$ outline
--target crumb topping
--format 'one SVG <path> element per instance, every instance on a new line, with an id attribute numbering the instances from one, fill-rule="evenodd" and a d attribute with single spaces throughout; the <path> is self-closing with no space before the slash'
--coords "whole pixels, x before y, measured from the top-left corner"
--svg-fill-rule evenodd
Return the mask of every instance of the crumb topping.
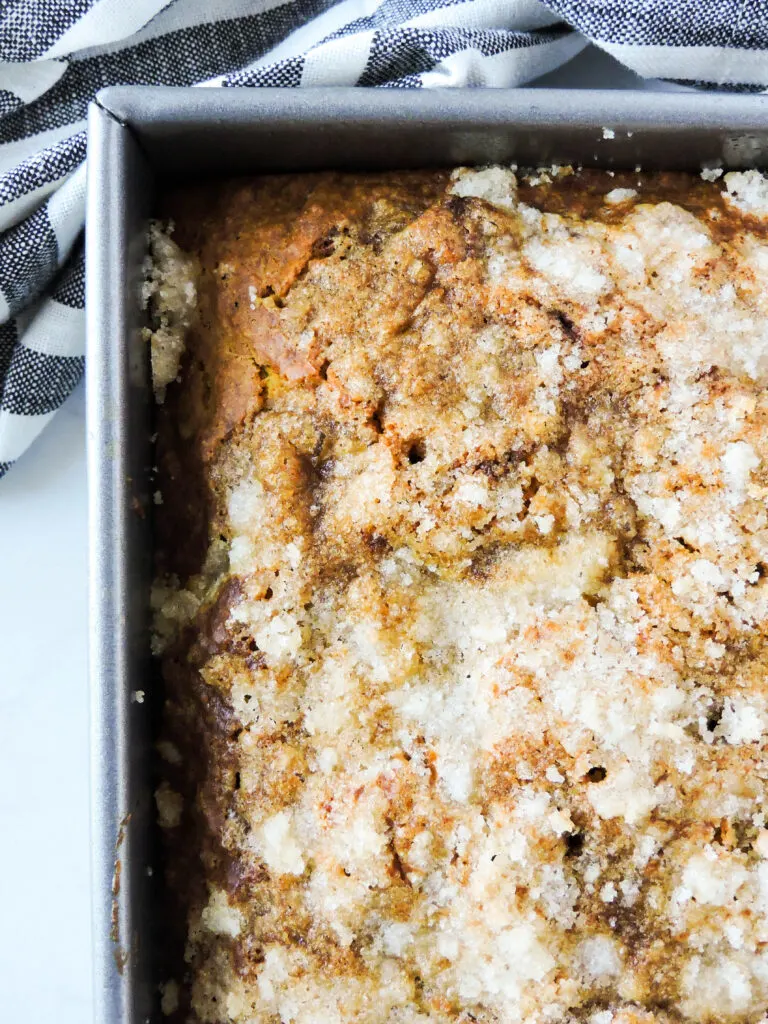
<path id="1" fill-rule="evenodd" d="M 182 384 L 170 388 L 161 419 L 161 528 L 183 530 L 190 508 L 208 508 L 207 555 L 193 574 L 181 570 L 171 541 L 160 549 L 155 641 L 170 694 L 163 750 L 170 780 L 156 792 L 161 822 L 189 856 L 185 820 L 196 828 L 205 896 L 189 903 L 190 1011 L 198 1022 L 498 1022 L 589 1024 L 762 1021 L 768 1001 L 768 647 L 768 245 L 760 220 L 767 182 L 755 172 L 695 176 L 608 175 L 553 167 L 528 176 L 495 167 L 444 173 L 263 179 L 217 192 L 207 220 L 178 217 L 180 245 L 200 262 L 198 318 L 188 337 Z M 196 492 L 179 453 L 193 447 L 203 468 Z"/>
<path id="2" fill-rule="evenodd" d="M 173 224 L 162 225 L 152 221 L 149 231 L 149 257 L 142 289 L 142 304 L 150 309 L 153 327 L 144 329 L 144 338 L 150 342 L 153 389 L 156 401 L 162 404 L 167 386 L 177 377 L 184 349 L 186 334 L 193 320 L 197 304 L 196 269 L 194 261 L 179 248 L 170 236 L 173 230 Z"/>

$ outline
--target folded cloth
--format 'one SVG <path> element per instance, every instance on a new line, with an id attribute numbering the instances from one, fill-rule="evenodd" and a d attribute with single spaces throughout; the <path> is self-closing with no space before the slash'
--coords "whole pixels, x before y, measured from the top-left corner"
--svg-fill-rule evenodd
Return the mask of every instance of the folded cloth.
<path id="1" fill-rule="evenodd" d="M 592 41 L 639 74 L 709 87 L 762 89 L 768 85 L 768 8 L 746 0 L 286 0 L 43 0 L 5 0 L 0 7 L 0 477 L 23 452 L 75 387 L 84 370 L 84 283 L 83 242 L 87 105 L 99 88 L 113 84 L 213 85 L 227 87 L 347 85 L 419 88 L 439 86 L 516 86 L 556 68 Z"/>

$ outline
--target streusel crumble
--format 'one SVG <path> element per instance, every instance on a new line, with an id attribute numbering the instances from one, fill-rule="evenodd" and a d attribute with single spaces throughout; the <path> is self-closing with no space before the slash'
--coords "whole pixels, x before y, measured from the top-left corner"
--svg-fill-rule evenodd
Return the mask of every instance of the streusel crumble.
<path id="1" fill-rule="evenodd" d="M 169 881 L 188 916 L 187 977 L 165 988 L 165 1007 L 204 1024 L 487 1022 L 634 1024 L 762 1020 L 768 1004 L 768 393 L 768 183 L 756 172 L 695 175 L 493 168 L 442 172 L 274 177 L 183 190 L 166 198 L 163 214 L 177 223 L 162 253 L 187 278 L 167 286 L 187 334 L 178 383 L 170 383 L 160 414 L 156 646 L 168 691 L 158 806 L 169 843 Z"/>

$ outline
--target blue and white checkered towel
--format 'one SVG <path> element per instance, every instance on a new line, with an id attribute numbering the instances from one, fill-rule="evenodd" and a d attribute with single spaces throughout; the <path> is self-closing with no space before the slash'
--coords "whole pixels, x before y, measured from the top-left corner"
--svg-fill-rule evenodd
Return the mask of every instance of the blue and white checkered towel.
<path id="1" fill-rule="evenodd" d="M 556 68 L 592 41 L 639 74 L 704 86 L 755 89 L 768 88 L 768 4 L 751 0 L 215 0 L 1 0 L 0 5 L 0 476 L 22 454 L 75 386 L 84 369 L 84 276 L 82 234 L 84 209 L 87 104 L 99 88 L 113 84 L 253 86 L 516 86 Z"/>

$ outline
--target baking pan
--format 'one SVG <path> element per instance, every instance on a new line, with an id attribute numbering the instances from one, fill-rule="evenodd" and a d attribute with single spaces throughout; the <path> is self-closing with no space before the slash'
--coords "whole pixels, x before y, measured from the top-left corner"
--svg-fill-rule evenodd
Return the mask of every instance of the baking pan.
<path id="1" fill-rule="evenodd" d="M 149 593 L 151 577 L 151 388 L 147 347 L 141 336 L 140 284 L 154 185 L 158 180 L 265 171 L 299 171 L 324 168 L 408 168 L 466 163 L 513 162 L 523 165 L 562 163 L 652 169 L 748 168 L 768 165 L 768 97 L 675 93 L 529 89 L 511 90 L 244 90 L 117 87 L 100 92 L 89 113 L 87 264 L 87 413 L 90 534 L 90 667 L 92 702 L 92 827 L 96 1020 L 101 1024 L 140 1024 L 159 1019 L 158 985 L 163 979 L 156 930 L 161 880 L 152 867 L 155 831 L 152 793 L 151 744 L 162 700 L 149 655 Z"/>

